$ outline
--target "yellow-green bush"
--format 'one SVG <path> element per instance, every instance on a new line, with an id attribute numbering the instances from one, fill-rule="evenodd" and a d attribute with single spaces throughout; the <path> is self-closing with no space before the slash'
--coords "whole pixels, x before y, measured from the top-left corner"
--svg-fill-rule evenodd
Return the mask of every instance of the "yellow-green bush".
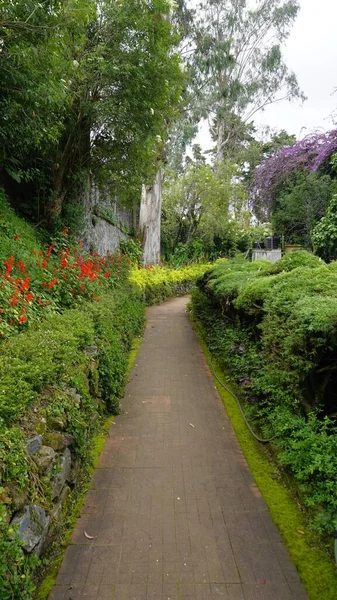
<path id="1" fill-rule="evenodd" d="M 140 289 L 147 305 L 157 304 L 172 296 L 180 296 L 189 292 L 194 285 L 197 278 L 205 273 L 211 266 L 210 264 L 194 264 L 175 269 L 156 266 L 144 268 L 135 268 L 131 270 L 130 281 Z"/>

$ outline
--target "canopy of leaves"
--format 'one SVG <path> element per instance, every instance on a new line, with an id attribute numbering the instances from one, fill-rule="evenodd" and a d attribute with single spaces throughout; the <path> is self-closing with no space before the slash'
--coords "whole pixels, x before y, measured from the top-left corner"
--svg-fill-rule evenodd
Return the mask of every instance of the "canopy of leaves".
<path id="1" fill-rule="evenodd" d="M 58 217 L 68 196 L 79 196 L 89 171 L 98 182 L 110 185 L 114 192 L 128 198 L 139 191 L 141 182 L 152 179 L 167 133 L 168 124 L 174 117 L 180 95 L 183 78 L 176 49 L 179 38 L 176 25 L 170 19 L 171 3 L 166 0 L 94 0 L 52 0 L 41 3 L 3 0 L 0 19 L 0 162 L 3 183 L 10 188 L 24 179 L 32 184 L 14 191 L 33 207 L 37 206 L 43 217 L 43 207 L 54 218 Z"/>

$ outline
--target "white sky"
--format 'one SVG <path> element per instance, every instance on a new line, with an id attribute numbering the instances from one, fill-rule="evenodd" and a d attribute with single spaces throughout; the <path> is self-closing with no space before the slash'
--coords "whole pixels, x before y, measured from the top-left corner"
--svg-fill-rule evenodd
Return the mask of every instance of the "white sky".
<path id="1" fill-rule="evenodd" d="M 301 0 L 301 9 L 292 29 L 283 51 L 284 58 L 288 67 L 296 73 L 301 88 L 308 99 L 302 106 L 297 100 L 290 103 L 286 101 L 269 106 L 264 112 L 258 113 L 255 117 L 256 125 L 268 125 L 277 130 L 284 129 L 300 138 L 316 129 L 326 130 L 333 127 L 332 112 L 337 109 L 337 92 L 333 94 L 334 90 L 337 86 L 337 0 Z M 199 132 L 196 142 L 201 144 L 205 149 L 212 146 L 208 132 L 208 128 L 205 123 Z"/>

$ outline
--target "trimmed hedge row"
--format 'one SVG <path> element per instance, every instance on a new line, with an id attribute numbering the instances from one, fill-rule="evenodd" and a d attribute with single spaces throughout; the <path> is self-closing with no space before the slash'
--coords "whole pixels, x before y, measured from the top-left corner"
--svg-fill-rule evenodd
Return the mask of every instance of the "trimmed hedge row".
<path id="1" fill-rule="evenodd" d="M 53 446 L 53 442 L 67 436 L 71 443 L 72 468 L 84 470 L 88 460 L 91 438 L 99 429 L 104 414 L 118 412 L 120 397 L 123 389 L 129 352 L 133 338 L 141 333 L 144 321 L 144 305 L 138 291 L 126 284 L 124 288 L 118 289 L 115 293 L 102 297 L 100 302 L 84 304 L 80 309 L 67 310 L 61 315 L 54 314 L 37 326 L 33 326 L 26 332 L 3 343 L 0 370 L 1 387 L 0 404 L 0 594 L 1 600 L 31 598 L 33 592 L 32 571 L 38 561 L 35 556 L 25 554 L 10 522 L 20 503 L 17 499 L 23 496 L 24 505 L 37 505 L 42 507 L 47 514 L 53 514 L 54 507 L 50 477 L 41 476 L 27 448 L 27 440 L 41 435 L 44 446 Z M 61 434 L 55 431 L 55 424 L 63 423 Z"/>
<path id="2" fill-rule="evenodd" d="M 305 251 L 286 255 L 274 265 L 267 262 L 250 263 L 240 260 L 220 262 L 208 271 L 198 282 L 198 290 L 193 293 L 193 312 L 206 328 L 209 348 L 225 368 L 229 368 L 240 387 L 241 394 L 247 403 L 246 412 L 267 437 L 274 436 L 278 460 L 292 473 L 299 483 L 304 502 L 312 511 L 314 526 L 321 531 L 332 532 L 337 526 L 337 432 L 336 428 L 337 400 L 336 388 L 337 380 L 337 290 L 336 263 L 327 264 Z"/>

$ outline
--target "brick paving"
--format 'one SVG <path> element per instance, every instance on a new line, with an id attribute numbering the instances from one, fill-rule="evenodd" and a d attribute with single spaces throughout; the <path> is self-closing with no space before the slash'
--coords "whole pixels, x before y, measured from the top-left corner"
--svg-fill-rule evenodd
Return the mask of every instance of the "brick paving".
<path id="1" fill-rule="evenodd" d="M 187 298 L 180 298 L 149 309 L 146 333 L 121 405 L 123 412 L 112 426 L 82 512 L 67 550 L 50 600 L 280 600 L 305 600 L 307 596 L 265 504 L 252 478 L 186 313 Z M 84 536 L 84 532 L 95 538 L 91 541 Z"/>

